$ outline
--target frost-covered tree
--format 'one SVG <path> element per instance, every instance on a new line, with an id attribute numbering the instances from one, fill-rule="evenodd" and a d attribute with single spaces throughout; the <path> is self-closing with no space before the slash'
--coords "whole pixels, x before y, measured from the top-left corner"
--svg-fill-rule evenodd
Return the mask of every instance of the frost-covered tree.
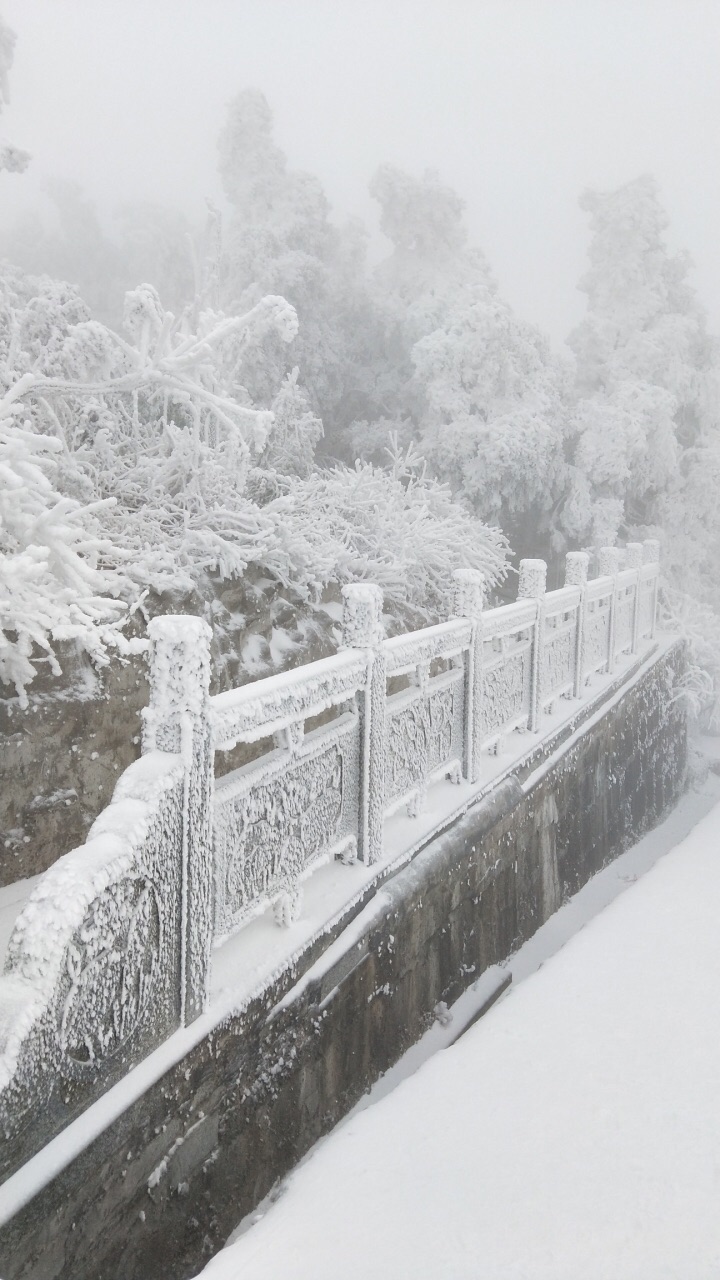
<path id="1" fill-rule="evenodd" d="M 8 74 L 13 62 L 16 39 L 15 33 L 9 28 L 0 14 L 0 112 L 10 102 L 9 83 Z M 27 152 L 0 138 L 0 171 L 21 172 L 25 170 L 30 158 Z"/>
<path id="2" fill-rule="evenodd" d="M 214 525 L 233 526 L 228 509 L 218 514 L 215 491 L 242 493 L 252 456 L 265 445 L 273 414 L 255 408 L 228 375 L 222 359 L 231 355 L 246 333 L 271 329 L 290 341 L 298 326 L 294 310 L 282 298 L 266 297 L 243 317 L 228 317 L 205 312 L 198 333 L 190 334 L 163 308 L 154 287 L 145 284 L 125 295 L 124 338 L 91 319 L 74 289 L 43 279 L 34 281 L 15 272 L 14 281 L 26 295 L 24 306 L 8 306 L 5 344 L 15 374 L 24 371 L 23 397 L 40 429 L 51 426 L 65 445 L 60 470 L 66 488 L 78 497 L 100 499 L 113 494 L 118 498 L 118 512 L 107 516 L 110 523 L 125 521 L 125 527 L 116 529 L 117 546 L 139 553 L 144 544 L 146 557 L 135 555 L 131 572 L 141 581 L 150 574 L 157 582 L 165 558 L 169 575 L 183 570 L 180 540 L 190 538 L 195 519 L 205 538 L 207 554 L 243 558 L 236 535 L 221 552 L 222 532 Z M 159 545 L 152 540 L 155 519 L 165 525 L 166 537 Z"/>
<path id="3" fill-rule="evenodd" d="M 388 403 L 392 413 L 413 424 L 423 451 L 437 473 L 483 518 L 499 521 L 519 548 L 533 545 L 536 552 L 547 535 L 560 536 L 555 514 L 564 483 L 565 370 L 535 327 L 519 320 L 499 295 L 484 256 L 468 243 L 461 199 L 431 172 L 417 180 L 387 164 L 378 171 L 369 188 L 381 204 L 381 227 L 393 243 L 393 254 L 377 271 L 377 287 L 386 336 Z"/>
<path id="4" fill-rule="evenodd" d="M 392 438 L 384 467 L 358 461 L 353 468 L 317 469 L 287 485 L 287 493 L 299 508 L 313 511 L 315 519 L 314 535 L 320 547 L 332 548 L 334 575 L 339 583 L 366 579 L 381 585 L 398 618 L 410 625 L 420 625 L 439 616 L 446 616 L 453 599 L 452 565 L 481 572 L 490 588 L 505 577 L 506 540 L 499 530 L 486 527 L 453 499 L 449 487 L 430 477 L 424 460 L 412 446 L 404 449 Z"/>
<path id="5" fill-rule="evenodd" d="M 148 203 L 122 204 L 117 210 L 108 230 L 102 225 L 95 205 L 75 181 L 55 179 L 45 184 L 48 205 L 42 216 L 38 211 L 27 212 L 3 233 L 0 250 L 5 257 L 32 275 L 45 275 L 74 284 L 95 318 L 115 329 L 122 329 L 123 295 L 140 281 L 149 281 L 176 315 L 193 302 L 196 286 L 194 267 L 196 233 L 181 213 Z"/>
<path id="6" fill-rule="evenodd" d="M 308 390 L 313 411 L 320 414 L 330 435 L 348 416 L 347 405 L 362 389 L 362 376 L 357 374 L 356 346 L 362 347 L 361 327 L 369 305 L 363 288 L 364 234 L 356 222 L 339 229 L 331 223 L 329 204 L 316 176 L 289 168 L 284 154 L 274 141 L 272 115 L 265 97 L 256 90 L 244 90 L 232 101 L 219 140 L 219 168 L 225 192 L 233 210 L 222 252 L 220 299 L 225 311 L 244 311 L 265 293 L 281 293 L 295 306 L 300 324 L 299 335 L 290 352 L 269 338 L 248 354 L 246 378 L 249 391 L 258 403 L 269 404 L 282 378 L 298 366 L 300 384 Z"/>
<path id="7" fill-rule="evenodd" d="M 135 286 L 138 281 L 149 281 L 163 300 L 165 306 L 179 316 L 194 300 L 197 283 L 194 273 L 195 242 L 198 238 L 196 230 L 181 212 L 150 202 L 123 203 L 116 212 L 117 234 L 115 240 L 122 273 L 123 293 Z"/>
<path id="8" fill-rule="evenodd" d="M 22 407 L 26 432 L 54 455 L 54 486 L 79 524 L 90 518 L 80 550 L 92 559 L 95 533 L 101 539 L 106 588 L 131 604 L 145 592 L 147 607 L 190 607 L 208 611 L 236 658 L 232 678 L 237 679 L 237 629 L 251 633 L 240 647 L 242 668 L 253 676 L 306 651 L 310 641 L 331 642 L 333 622 L 323 603 L 344 582 L 367 578 L 385 584 L 390 616 L 423 619 L 442 609 L 455 567 L 484 567 L 490 586 L 504 574 L 504 541 L 454 505 L 443 488 L 395 459 L 388 468 L 318 470 L 312 452 L 321 428 L 293 372 L 278 388 L 269 411 L 255 406 L 241 381 L 246 341 L 270 331 L 291 342 L 298 326 L 294 310 L 283 298 L 267 296 L 242 317 L 201 311 L 196 332 L 164 310 L 155 290 L 147 284 L 127 293 L 123 337 L 93 319 L 72 287 L 6 269 L 0 313 L 0 376 Z"/>
<path id="9" fill-rule="evenodd" d="M 107 662 L 107 645 L 121 640 L 111 625 L 125 609 L 110 597 L 116 584 L 101 564 L 110 548 L 100 529 L 98 505 L 83 505 L 58 492 L 53 481 L 57 455 L 63 446 L 56 437 L 36 433 L 22 415 L 24 408 L 22 396 L 33 375 L 25 374 L 0 398 L 0 681 L 13 686 L 24 704 L 27 686 L 35 676 L 37 658 L 45 659 L 56 674 L 60 670 L 54 647 L 60 642 L 73 640 L 97 662 Z"/>
<path id="10" fill-rule="evenodd" d="M 653 179 L 644 176 L 612 192 L 586 192 L 580 203 L 591 217 L 590 268 L 580 285 L 588 297 L 587 315 L 569 339 L 577 357 L 577 387 L 574 413 L 573 490 L 568 506 L 579 541 L 611 542 L 618 532 L 633 538 L 650 534 L 662 538 L 666 604 L 675 625 L 687 634 L 693 652 L 717 690 L 720 686 L 720 577 L 716 568 L 720 559 L 720 349 L 708 332 L 704 313 L 688 280 L 688 255 L 669 251 L 664 235 L 668 224 Z M 696 689 L 703 685 L 699 666 L 692 677 Z"/>
<path id="11" fill-rule="evenodd" d="M 663 236 L 669 222 L 659 200 L 656 182 L 646 175 L 610 192 L 585 191 L 579 203 L 590 216 L 591 240 L 589 250 L 590 268 L 578 286 L 588 297 L 587 315 L 570 337 L 578 361 L 577 376 L 580 392 L 606 391 L 627 379 L 665 387 L 678 401 L 678 410 L 689 434 L 699 427 L 693 418 L 708 347 L 704 315 L 687 277 L 690 261 L 686 253 L 671 254 Z"/>
<path id="12" fill-rule="evenodd" d="M 714 447 L 717 424 L 717 349 L 707 332 L 704 313 L 688 280 L 688 255 L 670 253 L 664 238 L 667 221 L 653 179 L 644 176 L 609 193 L 585 192 L 580 205 L 591 215 L 590 269 L 579 285 L 588 297 L 587 315 L 568 340 L 577 357 L 577 401 L 574 412 L 576 485 L 574 497 L 574 518 L 578 535 L 599 540 L 613 538 L 619 528 L 639 530 L 667 523 L 673 496 L 693 450 Z"/>
<path id="13" fill-rule="evenodd" d="M 365 234 L 357 222 L 341 230 L 331 224 L 324 194 L 313 176 L 291 171 L 273 140 L 270 112 L 262 95 L 248 91 L 234 100 L 220 142 L 220 169 L 234 215 L 224 244 L 219 212 L 211 207 L 204 239 L 193 238 L 182 222 L 147 207 L 127 213 L 119 243 L 107 238 L 92 204 L 74 184 L 55 183 L 50 193 L 59 216 L 54 231 L 27 224 L 15 244 L 19 266 L 4 268 L 0 277 L 0 391 L 10 397 L 23 429 L 5 423 L 5 487 L 53 510 L 59 554 L 48 555 L 47 594 L 76 555 L 76 598 L 59 585 L 56 598 L 67 612 L 28 615 L 24 632 L 18 630 L 21 607 L 9 606 L 2 633 L 16 665 L 4 669 L 24 690 L 39 654 L 63 636 L 101 657 L 110 638 L 103 630 L 123 606 L 144 599 L 144 608 L 189 607 L 207 611 L 236 637 L 239 628 L 255 637 L 241 646 L 244 669 L 253 675 L 307 649 L 308 636 L 330 638 L 340 585 L 359 578 L 382 583 L 392 620 L 425 620 L 446 611 L 455 567 L 483 568 L 490 587 L 504 575 L 505 540 L 453 502 L 448 489 L 427 475 L 415 454 L 394 447 L 390 459 L 322 470 L 314 457 L 317 446 L 376 400 L 383 331 L 364 281 Z M 131 272 L 145 270 L 166 281 L 178 305 L 170 312 L 151 282 L 126 290 L 122 315 L 113 300 Z M 15 520 L 0 575 L 9 584 L 27 552 Z M 83 288 L 21 270 L 33 257 L 79 281 Z"/>
<path id="14" fill-rule="evenodd" d="M 665 239 L 667 221 L 653 179 L 644 177 L 610 193 L 586 192 L 581 202 L 591 218 L 590 269 L 580 285 L 588 295 L 588 312 L 569 340 L 577 355 L 577 401 L 574 412 L 576 485 L 574 497 L 578 536 L 608 541 L 621 529 L 630 533 L 661 532 L 665 546 L 665 565 L 676 584 L 688 588 L 699 598 L 720 605 L 720 588 L 715 570 L 720 543 L 720 522 L 712 483 L 720 467 L 720 371 L 717 342 L 708 335 L 704 313 L 688 281 L 689 257 L 669 252 Z"/>
<path id="15" fill-rule="evenodd" d="M 298 384 L 299 371 L 297 366 L 286 377 L 271 404 L 273 419 L 266 443 L 258 459 L 258 468 L 285 476 L 305 477 L 315 468 L 315 449 L 323 434 L 323 422 L 311 411 L 308 395 Z"/>
<path id="16" fill-rule="evenodd" d="M 176 326 L 149 285 L 127 294 L 124 339 L 93 320 L 72 287 L 9 269 L 3 274 L 0 314 L 0 382 L 4 388 L 2 496 L 2 569 L 4 673 L 21 691 L 32 676 L 33 645 L 51 653 L 53 640 L 74 638 L 97 658 L 102 654 L 109 633 L 91 624 L 118 615 L 112 600 L 97 602 L 100 592 L 134 599 L 142 589 L 180 588 L 202 573 L 241 574 L 254 557 L 284 570 L 290 558 L 272 524 L 242 495 L 252 453 L 263 447 L 273 416 L 229 396 L 213 353 L 247 329 L 271 327 L 292 338 L 297 317 L 284 299 L 266 298 L 244 318 L 205 317 L 200 334 L 188 334 Z M 22 431 L 7 419 L 11 412 L 22 416 Z M 28 557 L 44 569 L 28 574 Z"/>

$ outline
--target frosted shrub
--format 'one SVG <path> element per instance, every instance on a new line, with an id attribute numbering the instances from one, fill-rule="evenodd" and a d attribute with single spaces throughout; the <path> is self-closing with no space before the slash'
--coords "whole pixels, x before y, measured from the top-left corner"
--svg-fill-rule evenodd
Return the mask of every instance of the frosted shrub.
<path id="1" fill-rule="evenodd" d="M 380 468 L 368 462 L 357 462 L 353 469 L 339 467 L 313 473 L 303 479 L 288 480 L 285 484 L 291 520 L 305 525 L 305 512 L 313 512 L 314 522 L 306 527 L 311 545 L 327 554 L 334 581 L 347 582 L 365 579 L 379 584 L 385 595 L 387 609 L 400 614 L 407 610 L 424 619 L 443 614 L 449 608 L 453 587 L 453 570 L 463 567 L 482 571 L 490 587 L 504 577 L 507 543 L 499 530 L 485 526 L 451 498 L 449 488 L 428 476 L 422 459 L 411 448 L 403 453 L 395 442 L 390 451 L 390 469 Z"/>
<path id="2" fill-rule="evenodd" d="M 243 583 L 239 620 L 258 621 L 272 596 L 288 592 L 295 614 L 316 615 L 320 630 L 330 630 L 322 596 L 346 582 L 371 577 L 384 587 L 390 612 L 425 619 L 445 609 L 455 566 L 482 568 L 490 585 L 503 574 L 505 541 L 452 502 L 448 489 L 426 477 L 417 459 L 394 448 L 388 470 L 367 464 L 321 472 L 315 465 L 312 452 L 322 430 L 294 371 L 280 385 L 270 410 L 254 407 L 241 381 L 246 344 L 256 335 L 270 332 L 290 343 L 298 327 L 294 310 L 282 297 L 266 296 L 242 316 L 229 317 L 208 309 L 198 315 L 196 332 L 164 310 L 155 289 L 145 284 L 127 294 L 124 338 L 92 319 L 72 287 L 7 269 L 1 278 L 4 307 L 0 311 L 0 374 L 12 404 L 24 420 L 22 439 L 33 465 L 34 498 L 54 511 L 58 546 L 72 549 L 90 606 L 58 589 L 54 615 L 38 614 L 21 641 L 12 637 L 20 608 L 9 611 L 2 630 L 16 657 L 11 679 L 22 689 L 33 675 L 32 646 L 47 652 L 53 636 L 73 637 L 97 657 L 105 651 L 102 626 L 120 610 L 112 595 L 132 605 L 147 591 L 176 598 L 197 592 L 206 600 L 221 583 Z M 291 651 L 302 659 L 302 631 L 290 638 L 285 630 L 274 634 L 271 660 L 282 662 Z M 16 573 L 8 556 L 18 556 L 31 534 L 24 533 L 7 546 L 1 581 Z M 47 572 L 67 576 L 67 550 L 62 563 L 50 552 Z M 258 675 L 257 655 L 248 648 L 248 670 Z"/>
<path id="3" fill-rule="evenodd" d="M 14 686 L 22 701 L 26 701 L 25 689 L 36 673 L 31 660 L 36 649 L 44 654 L 54 672 L 60 671 L 53 644 L 73 639 L 97 661 L 105 661 L 107 644 L 117 638 L 108 625 L 123 612 L 123 605 L 107 597 L 114 587 L 110 574 L 99 566 L 110 545 L 99 533 L 97 504 L 84 507 L 57 492 L 52 483 L 53 459 L 62 447 L 56 438 L 35 434 L 28 423 L 16 423 L 15 414 L 22 409 L 15 388 L 0 401 L 0 680 Z"/>
<path id="4" fill-rule="evenodd" d="M 376 271 L 375 300 L 385 326 L 385 369 L 379 367 L 375 382 L 384 389 L 384 402 L 397 420 L 408 420 L 433 471 L 484 520 L 500 521 L 508 533 L 530 524 L 534 541 L 557 528 L 557 511 L 567 472 L 563 451 L 567 413 L 563 399 L 567 377 L 564 363 L 554 356 L 538 329 L 518 319 L 500 296 L 483 254 L 468 244 L 463 218 L 463 201 L 430 171 L 417 180 L 387 164 L 378 170 L 369 189 L 381 204 L 381 226 L 394 245 L 393 253 Z M 372 448 L 377 426 L 365 432 Z"/>
<path id="5" fill-rule="evenodd" d="M 666 582 L 661 593 L 661 611 L 662 625 L 668 630 L 683 637 L 687 645 L 687 668 L 679 685 L 674 692 L 674 696 L 683 698 L 696 725 L 715 734 L 720 734 L 720 635 L 717 615 L 711 608 L 685 592 L 673 588 Z"/>
<path id="6" fill-rule="evenodd" d="M 720 477 L 720 381 L 717 341 L 707 332 L 706 317 L 688 278 L 690 263 L 686 254 L 671 253 L 664 236 L 668 222 L 652 178 L 645 176 L 609 192 L 586 191 L 580 201 L 590 220 L 589 270 L 579 285 L 589 298 L 586 315 L 568 340 L 576 355 L 576 403 L 573 417 L 574 491 L 570 508 L 578 540 L 612 541 L 617 534 L 633 538 L 660 537 L 663 547 L 666 623 L 686 636 L 690 645 L 691 671 L 685 688 L 696 710 L 718 717 L 712 709 L 720 688 L 720 592 L 717 569 L 720 535 L 718 484 Z"/>
<path id="7" fill-rule="evenodd" d="M 15 33 L 8 27 L 0 15 L 0 111 L 9 101 L 8 73 L 14 58 L 14 50 L 16 39 Z M 24 151 L 0 138 L 0 171 L 5 170 L 9 172 L 23 172 L 29 161 L 29 155 Z"/>

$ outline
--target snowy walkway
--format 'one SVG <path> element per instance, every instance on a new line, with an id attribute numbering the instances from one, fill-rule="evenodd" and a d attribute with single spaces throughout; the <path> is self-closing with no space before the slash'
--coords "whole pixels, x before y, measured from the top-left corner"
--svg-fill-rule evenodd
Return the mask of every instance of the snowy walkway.
<path id="1" fill-rule="evenodd" d="M 202 1280 L 306 1280 L 384 1280 L 712 1280 L 720 1276 L 720 870 L 720 809 L 717 805 L 679 846 L 593 920 L 449 1050 L 438 1053 L 394 1092 L 340 1126 L 291 1178 L 286 1192 L 261 1221 L 209 1264 Z"/>

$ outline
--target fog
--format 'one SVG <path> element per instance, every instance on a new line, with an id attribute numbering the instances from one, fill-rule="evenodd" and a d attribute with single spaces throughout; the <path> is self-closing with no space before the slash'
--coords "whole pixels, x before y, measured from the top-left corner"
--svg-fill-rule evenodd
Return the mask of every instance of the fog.
<path id="1" fill-rule="evenodd" d="M 615 187 L 647 171 L 656 177 L 670 220 L 669 243 L 689 250 L 696 264 L 693 279 L 716 331 L 720 325 L 720 173 L 717 162 L 717 125 L 720 118 L 720 4 L 713 0 L 434 0 L 149 0 L 3 0 L 2 13 L 19 36 L 11 80 L 12 103 L 3 115 L 3 133 L 33 154 L 31 167 L 23 176 L 3 175 L 0 226 L 8 226 L 31 205 L 42 206 L 44 185 L 51 176 L 77 179 L 107 221 L 122 201 L 148 200 L 181 209 L 197 221 L 203 216 L 205 195 L 222 200 L 216 170 L 216 140 L 229 98 L 247 85 L 262 88 L 275 114 L 276 136 L 291 164 L 319 175 L 337 217 L 358 214 L 372 230 L 371 253 L 377 259 L 386 249 L 366 185 L 377 164 L 386 160 L 417 173 L 430 166 L 465 198 L 472 239 L 485 250 L 505 296 L 521 315 L 538 323 L 559 343 L 582 312 L 583 300 L 576 287 L 585 263 L 588 228 L 576 200 L 584 186 Z"/>

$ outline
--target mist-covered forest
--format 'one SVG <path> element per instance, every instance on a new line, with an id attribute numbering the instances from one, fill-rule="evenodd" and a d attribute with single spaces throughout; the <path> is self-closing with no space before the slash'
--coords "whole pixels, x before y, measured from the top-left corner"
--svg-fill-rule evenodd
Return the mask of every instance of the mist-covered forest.
<path id="1" fill-rule="evenodd" d="M 712 714 L 720 655 L 718 640 L 720 521 L 720 350 L 688 275 L 688 257 L 669 249 L 661 191 L 647 174 L 614 190 L 578 192 L 588 231 L 584 315 L 561 352 L 503 299 L 486 256 L 467 231 L 463 198 L 436 171 L 406 172 L 379 157 L 369 187 L 390 252 L 378 264 L 368 261 L 368 232 L 360 219 L 336 219 L 319 178 L 296 168 L 276 142 L 272 104 L 255 88 L 241 87 L 207 146 L 216 148 L 225 204 L 208 203 L 205 225 L 193 225 L 181 211 L 148 203 L 121 204 L 110 231 L 77 182 L 57 179 L 48 190 L 53 219 L 25 216 L 2 234 L 0 334 L 0 677 L 23 702 L 39 669 L 57 670 L 61 646 L 72 641 L 100 664 L 138 648 L 148 616 L 170 609 L 204 614 L 220 638 L 215 679 L 223 686 L 223 636 L 241 654 L 241 679 L 264 675 L 327 650 L 336 642 L 341 585 L 363 579 L 382 586 L 389 627 L 416 626 L 448 615 L 455 568 L 482 570 L 489 599 L 512 588 L 512 567 L 522 555 L 545 556 L 557 575 L 565 551 L 651 537 L 661 538 L 666 621 L 690 636 L 695 657 L 688 684 L 696 710 Z M 30 158 L 10 141 L 0 147 L 0 184 L 21 183 Z M 0 21 L 0 94 L 7 103 L 16 36 Z"/>

